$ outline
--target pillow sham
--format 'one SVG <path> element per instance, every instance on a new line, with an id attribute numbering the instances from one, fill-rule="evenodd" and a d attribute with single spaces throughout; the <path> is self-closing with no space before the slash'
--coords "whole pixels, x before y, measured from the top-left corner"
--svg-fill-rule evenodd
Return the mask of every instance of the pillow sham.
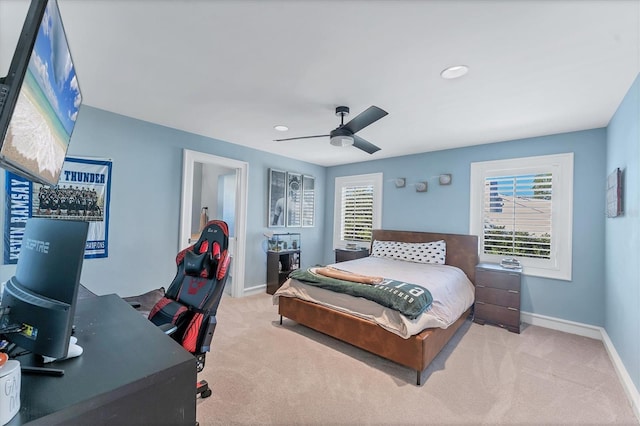
<path id="1" fill-rule="evenodd" d="M 442 240 L 432 242 L 418 243 L 411 243 L 392 241 L 384 241 L 374 240 L 372 247 L 372 251 L 371 256 L 378 257 L 383 257 L 419 263 L 445 264 L 446 256 L 446 242 Z"/>

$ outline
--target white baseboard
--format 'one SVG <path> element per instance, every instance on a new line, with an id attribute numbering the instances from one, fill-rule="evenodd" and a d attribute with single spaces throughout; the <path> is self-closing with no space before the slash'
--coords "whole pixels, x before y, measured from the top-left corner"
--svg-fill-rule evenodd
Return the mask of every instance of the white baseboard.
<path id="1" fill-rule="evenodd" d="M 602 340 L 601 327 L 598 327 L 585 324 L 547 316 L 521 311 L 521 321 L 525 323 L 551 329 L 595 339 Z"/>
<path id="2" fill-rule="evenodd" d="M 633 382 L 615 348 L 606 331 L 603 327 L 599 327 L 552 317 L 526 312 L 521 312 L 521 320 L 525 323 L 582 336 L 596 339 L 602 341 L 630 403 L 632 410 L 640 423 L 640 393 Z"/>
<path id="3" fill-rule="evenodd" d="M 252 286 L 254 287 L 245 288 L 243 292 L 242 297 L 251 296 L 258 294 L 263 293 L 266 291 L 266 284 L 260 284 L 262 285 Z"/>
<path id="4" fill-rule="evenodd" d="M 618 376 L 623 386 L 635 415 L 640 423 L 640 393 L 634 384 L 616 350 L 605 329 L 602 329 L 602 341 L 612 362 Z"/>

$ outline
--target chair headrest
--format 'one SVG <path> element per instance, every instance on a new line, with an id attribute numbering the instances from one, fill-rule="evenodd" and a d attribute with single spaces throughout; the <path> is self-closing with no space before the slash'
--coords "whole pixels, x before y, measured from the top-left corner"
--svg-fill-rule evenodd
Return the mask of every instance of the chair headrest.
<path id="1" fill-rule="evenodd" d="M 210 258 L 209 253 L 205 252 L 198 254 L 189 250 L 185 252 L 184 265 L 185 275 L 196 276 L 202 276 L 204 271 L 207 277 L 209 272 L 210 264 Z"/>

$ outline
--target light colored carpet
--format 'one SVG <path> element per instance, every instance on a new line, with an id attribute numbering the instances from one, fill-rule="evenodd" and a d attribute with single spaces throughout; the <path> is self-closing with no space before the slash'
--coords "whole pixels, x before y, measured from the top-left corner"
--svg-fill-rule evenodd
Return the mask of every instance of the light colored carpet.
<path id="1" fill-rule="evenodd" d="M 217 315 L 218 323 L 204 371 L 199 374 L 199 379 L 206 379 L 213 388 L 213 396 L 197 400 L 197 418 L 201 425 L 264 424 L 286 425 L 375 424 L 386 425 L 407 424 L 638 424 L 602 343 L 598 341 L 534 326 L 525 326 L 520 335 L 492 326 L 483 326 L 467 321 L 429 367 L 424 376 L 424 386 L 415 386 L 415 372 L 285 319 L 282 326 L 270 295 L 257 295 L 239 299 L 224 296 Z"/>

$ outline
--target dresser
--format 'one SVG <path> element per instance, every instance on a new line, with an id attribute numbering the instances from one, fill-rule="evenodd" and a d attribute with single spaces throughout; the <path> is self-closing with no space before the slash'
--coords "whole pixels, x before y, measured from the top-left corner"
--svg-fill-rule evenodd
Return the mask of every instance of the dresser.
<path id="1" fill-rule="evenodd" d="M 520 333 L 521 276 L 521 269 L 510 269 L 504 268 L 497 264 L 481 263 L 476 266 L 476 280 L 474 314 L 474 322 L 483 325 L 487 323 L 501 327 L 515 333 Z"/>

